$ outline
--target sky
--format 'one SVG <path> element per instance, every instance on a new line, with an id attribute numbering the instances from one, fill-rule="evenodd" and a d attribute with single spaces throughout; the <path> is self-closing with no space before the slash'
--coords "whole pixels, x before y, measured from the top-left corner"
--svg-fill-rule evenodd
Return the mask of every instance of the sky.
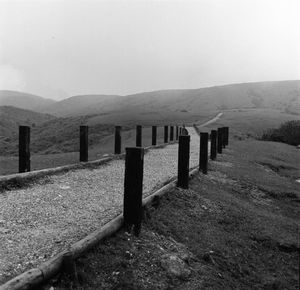
<path id="1" fill-rule="evenodd" d="M 0 0 L 0 90 L 15 90 L 36 94 L 46 98 L 61 99 L 80 94 L 118 94 L 125 95 L 134 93 L 164 89 L 179 89 L 198 88 L 233 83 L 300 79 L 300 0 L 246 0 L 148 1 L 54 0 Z"/>

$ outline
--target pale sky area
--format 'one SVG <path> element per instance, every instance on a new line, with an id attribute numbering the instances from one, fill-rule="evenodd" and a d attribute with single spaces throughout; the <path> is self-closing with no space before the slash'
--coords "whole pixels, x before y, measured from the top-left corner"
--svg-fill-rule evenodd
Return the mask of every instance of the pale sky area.
<path id="1" fill-rule="evenodd" d="M 0 89 L 18 90 L 39 95 L 47 98 L 60 99 L 80 94 L 126 94 L 163 89 L 180 88 L 196 88 L 233 83 L 260 81 L 300 79 L 300 0 L 234 0 L 164 1 L 75 1 L 28 1 L 0 0 Z"/>

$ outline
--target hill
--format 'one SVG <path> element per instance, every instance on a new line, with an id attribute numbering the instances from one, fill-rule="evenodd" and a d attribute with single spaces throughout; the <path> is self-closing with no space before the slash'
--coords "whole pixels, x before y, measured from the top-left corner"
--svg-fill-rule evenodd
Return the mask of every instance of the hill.
<path id="1" fill-rule="evenodd" d="M 11 106 L 19 108 L 41 112 L 48 106 L 54 103 L 55 103 L 55 101 L 51 99 L 46 99 L 35 95 L 22 92 L 13 91 L 5 90 L 0 90 L 0 106 Z"/>
<path id="2" fill-rule="evenodd" d="M 196 89 L 180 90 L 167 90 L 148 92 L 124 96 L 125 97 L 96 95 L 90 96 L 77 96 L 55 103 L 47 108 L 47 112 L 57 116 L 73 116 L 94 114 L 98 116 L 99 121 L 112 123 L 115 119 L 121 122 L 127 122 L 132 119 L 148 121 L 160 119 L 168 120 L 181 119 L 189 119 L 200 113 L 240 108 L 268 108 L 279 109 L 291 113 L 295 113 L 299 112 L 300 106 L 300 81 L 278 81 L 276 82 L 263 82 L 235 84 Z"/>

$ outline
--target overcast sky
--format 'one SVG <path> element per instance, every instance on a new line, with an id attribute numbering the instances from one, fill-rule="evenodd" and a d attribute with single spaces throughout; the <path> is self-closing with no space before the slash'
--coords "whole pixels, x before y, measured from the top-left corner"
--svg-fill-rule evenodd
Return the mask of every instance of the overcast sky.
<path id="1" fill-rule="evenodd" d="M 300 0 L 231 0 L 167 1 L 72 1 L 28 1 L 0 0 L 0 89 L 18 90 L 56 99 L 68 97 L 79 94 L 125 94 L 169 88 L 195 88 L 232 83 L 275 80 L 300 79 Z"/>

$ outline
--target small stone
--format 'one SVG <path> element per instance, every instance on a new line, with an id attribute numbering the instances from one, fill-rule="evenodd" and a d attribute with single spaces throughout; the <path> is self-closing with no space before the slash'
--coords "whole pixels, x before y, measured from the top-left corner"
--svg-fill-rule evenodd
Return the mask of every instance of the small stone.
<path id="1" fill-rule="evenodd" d="M 174 254 L 166 254 L 162 256 L 161 263 L 162 268 L 163 268 L 167 271 L 170 276 L 176 276 L 174 277 L 185 279 L 189 277 L 191 273 L 190 269 L 189 268 L 185 262 L 176 255 Z"/>

